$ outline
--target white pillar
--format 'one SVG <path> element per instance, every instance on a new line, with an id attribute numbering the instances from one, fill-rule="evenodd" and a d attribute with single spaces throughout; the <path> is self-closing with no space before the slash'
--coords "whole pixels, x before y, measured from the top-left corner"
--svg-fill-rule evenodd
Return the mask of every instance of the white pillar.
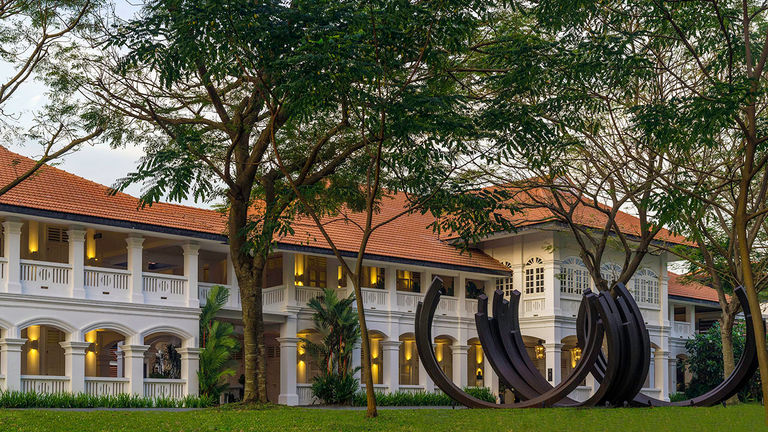
<path id="1" fill-rule="evenodd" d="M 181 356 L 181 379 L 186 380 L 186 394 L 189 395 L 195 396 L 199 394 L 199 383 L 197 374 L 199 367 L 199 360 L 200 348 L 194 347 L 183 347 L 178 349 L 178 352 Z"/>
<path id="2" fill-rule="evenodd" d="M 68 261 L 72 268 L 70 280 L 70 295 L 74 298 L 85 298 L 84 281 L 84 267 L 85 239 L 86 231 L 81 228 L 72 227 L 67 231 L 69 244 L 69 256 Z"/>
<path id="3" fill-rule="evenodd" d="M 562 343 L 546 343 L 544 344 L 546 355 L 546 375 L 545 377 L 551 384 L 556 385 L 561 382 L 561 371 Z M 550 377 L 550 369 L 551 371 L 551 380 Z"/>
<path id="4" fill-rule="evenodd" d="M 467 315 L 466 310 L 466 277 L 464 273 L 460 273 L 456 280 L 457 280 L 457 286 L 455 287 L 455 293 L 458 300 L 458 304 L 456 314 L 460 317 Z M 460 338 L 459 341 L 465 340 L 465 338 Z"/>
<path id="5" fill-rule="evenodd" d="M 387 293 L 387 302 L 388 300 L 387 310 L 392 311 L 397 310 L 397 272 L 395 267 L 387 266 L 389 267 L 385 267 L 385 290 Z M 399 334 L 390 333 L 390 336 L 394 338 L 398 338 Z"/>
<path id="6" fill-rule="evenodd" d="M 24 222 L 12 220 L 7 220 L 3 222 L 4 246 L 4 257 L 8 260 L 7 265 L 5 279 L 3 288 L 6 293 L 21 293 L 20 272 L 21 229 Z"/>
<path id="7" fill-rule="evenodd" d="M 455 344 L 452 347 L 453 377 L 452 377 L 454 384 L 463 389 L 468 386 L 468 370 L 467 357 L 469 346 L 465 345 Z"/>
<path id="8" fill-rule="evenodd" d="M 287 317 L 286 322 L 281 325 L 280 332 L 280 337 L 276 339 L 280 345 L 280 392 L 278 398 L 278 403 L 283 405 L 296 406 L 299 402 L 297 391 L 297 344 L 300 340 L 297 337 L 297 317 Z M 293 276 L 293 269 L 291 269 L 291 276 Z"/>
<path id="9" fill-rule="evenodd" d="M 669 372 L 669 352 L 657 349 L 654 356 L 655 364 L 655 380 L 654 378 L 655 387 L 659 389 L 661 394 L 661 399 L 665 400 L 669 400 L 669 382 L 668 378 Z"/>
<path id="10" fill-rule="evenodd" d="M 294 406 L 299 404 L 296 381 L 297 361 L 297 344 L 300 338 L 292 337 L 281 337 L 276 339 L 280 345 L 281 354 L 280 369 L 280 393 L 278 399 L 278 403 L 283 405 Z"/>
<path id="11" fill-rule="evenodd" d="M 282 255 L 282 263 L 283 283 L 285 286 L 285 304 L 289 306 L 295 306 L 296 304 L 295 270 L 295 254 L 284 252 Z M 295 331 L 294 333 L 291 337 L 296 337 Z M 299 306 L 305 306 L 304 304 Z"/>
<path id="12" fill-rule="evenodd" d="M 144 238 L 139 236 L 126 237 L 127 249 L 127 269 L 130 273 L 129 280 L 129 298 L 132 303 L 144 303 L 143 288 L 143 246 Z"/>
<path id="13" fill-rule="evenodd" d="M 124 368 L 125 378 L 129 378 L 129 393 L 135 395 L 144 396 L 144 356 L 149 347 L 148 345 L 123 345 L 122 349 L 124 353 Z"/>
<path id="14" fill-rule="evenodd" d="M 490 389 L 493 394 L 498 397 L 499 395 L 499 380 L 494 371 L 487 357 L 484 354 L 484 386 Z"/>
<path id="15" fill-rule="evenodd" d="M 22 346 L 26 343 L 26 339 L 18 338 L 5 338 L 0 340 L 0 374 L 5 375 L 5 390 L 9 391 L 20 390 L 21 386 L 20 378 L 21 374 L 21 362 Z"/>
<path id="16" fill-rule="evenodd" d="M 227 285 L 233 287 L 237 287 L 238 283 L 232 258 L 230 253 L 227 253 L 227 268 L 226 281 Z"/>
<path id="17" fill-rule="evenodd" d="M 192 308 L 199 308 L 199 286 L 198 282 L 199 272 L 198 258 L 199 254 L 199 244 L 189 243 L 182 246 L 184 257 L 184 276 L 186 277 L 188 290 L 187 293 L 186 306 Z"/>
<path id="18" fill-rule="evenodd" d="M 83 393 L 85 390 L 85 362 L 86 350 L 91 344 L 87 342 L 65 341 L 59 343 L 64 350 L 65 360 L 65 374 L 69 379 L 67 391 L 71 393 Z"/>
<path id="19" fill-rule="evenodd" d="M 397 392 L 399 388 L 399 349 L 401 342 L 397 340 L 389 340 L 387 341 L 382 341 L 381 344 L 384 366 L 383 364 L 383 378 L 382 383 L 387 386 L 389 392 L 392 393 Z"/>
<path id="20" fill-rule="evenodd" d="M 361 356 L 361 341 L 357 341 L 359 342 L 355 345 L 352 352 L 351 363 L 351 370 L 355 370 L 353 375 L 362 385 Z"/>

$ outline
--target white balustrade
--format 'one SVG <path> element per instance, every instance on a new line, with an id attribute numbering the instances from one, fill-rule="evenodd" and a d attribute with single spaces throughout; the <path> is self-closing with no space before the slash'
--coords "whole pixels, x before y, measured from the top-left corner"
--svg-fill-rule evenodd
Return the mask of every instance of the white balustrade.
<path id="1" fill-rule="evenodd" d="M 437 306 L 436 314 L 447 315 L 455 316 L 458 308 L 458 299 L 454 297 L 442 296 Z"/>
<path id="2" fill-rule="evenodd" d="M 383 393 L 388 393 L 388 391 L 389 387 L 387 385 L 383 384 L 374 384 L 374 392 Z M 361 393 L 366 391 L 366 387 L 365 383 L 360 385 L 360 389 Z"/>
<path id="3" fill-rule="evenodd" d="M 397 292 L 396 301 L 399 310 L 405 312 L 415 312 L 419 301 L 422 299 L 422 294 L 418 293 L 404 292 Z"/>
<path id="4" fill-rule="evenodd" d="M 67 264 L 40 261 L 26 260 L 21 260 L 20 269 L 20 282 L 22 286 L 22 292 L 29 294 L 38 294 L 60 296 L 68 296 L 71 266 Z"/>
<path id="5" fill-rule="evenodd" d="M 297 384 L 298 405 L 310 405 L 319 404 L 321 401 L 312 393 L 311 384 Z"/>
<path id="6" fill-rule="evenodd" d="M 285 300 L 285 286 L 278 286 L 276 287 L 272 287 L 262 290 L 262 302 L 264 307 L 269 307 L 283 304 Z"/>
<path id="7" fill-rule="evenodd" d="M 185 277 L 181 276 L 143 272 L 143 289 L 145 296 L 145 300 L 149 300 L 149 303 L 162 304 L 172 303 L 185 304 L 185 286 L 187 281 Z"/>
<path id="8" fill-rule="evenodd" d="M 311 287 L 301 286 L 296 286 L 296 301 L 298 305 L 302 306 L 306 306 L 310 299 L 321 296 L 323 291 L 322 288 Z"/>
<path id="9" fill-rule="evenodd" d="M 387 306 L 388 292 L 384 290 L 380 289 L 366 288 L 362 288 L 361 290 L 363 301 L 365 308 L 370 309 L 385 309 Z"/>
<path id="10" fill-rule="evenodd" d="M 93 377 L 85 377 L 85 393 L 94 396 L 116 396 L 116 395 L 128 393 L 129 379 L 125 378 Z"/>
<path id="11" fill-rule="evenodd" d="M 545 298 L 536 298 L 532 299 L 523 299 L 522 312 L 524 316 L 532 316 L 542 314 L 545 308 Z"/>
<path id="12" fill-rule="evenodd" d="M 66 392 L 68 387 L 69 377 L 57 376 L 22 375 L 20 378 L 21 384 L 20 390 L 23 392 L 34 392 L 40 394 L 49 394 L 62 393 Z"/>
<path id="13" fill-rule="evenodd" d="M 587 400 L 591 396 L 592 390 L 590 386 L 578 386 L 569 394 L 569 398 L 570 398 L 576 401 L 582 402 Z"/>
<path id="14" fill-rule="evenodd" d="M 185 391 L 186 381 L 177 379 L 160 379 L 144 378 L 144 396 L 150 398 L 160 398 L 183 399 L 185 395 Z"/>
<path id="15" fill-rule="evenodd" d="M 128 289 L 130 274 L 127 270 L 104 268 L 94 267 L 85 267 L 84 272 L 84 288 L 88 298 L 107 300 L 118 300 L 122 301 L 127 300 L 129 292 Z"/>
<path id="16" fill-rule="evenodd" d="M 690 322 L 685 322 L 673 321 L 672 336 L 680 338 L 693 338 L 693 330 Z"/>
<path id="17" fill-rule="evenodd" d="M 417 385 L 400 385 L 399 388 L 399 392 L 404 393 L 408 393 L 412 394 L 423 393 L 425 392 L 425 388 L 421 386 Z"/>
<path id="18" fill-rule="evenodd" d="M 474 316 L 474 314 L 478 312 L 478 305 L 477 307 L 478 301 L 475 299 L 465 299 L 465 312 L 470 316 Z"/>

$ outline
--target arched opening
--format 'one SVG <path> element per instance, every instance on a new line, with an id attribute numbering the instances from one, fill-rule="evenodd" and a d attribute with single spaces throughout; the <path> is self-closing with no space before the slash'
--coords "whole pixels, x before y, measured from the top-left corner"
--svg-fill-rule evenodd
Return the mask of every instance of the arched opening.
<path id="1" fill-rule="evenodd" d="M 374 385 L 383 384 L 384 369 L 388 366 L 384 364 L 384 358 L 382 350 L 382 342 L 387 338 L 383 333 L 376 331 L 369 331 L 369 340 L 371 363 L 371 373 Z"/>
<path id="2" fill-rule="evenodd" d="M 561 380 L 567 379 L 573 371 L 581 358 L 582 350 L 578 346 L 577 336 L 573 336 L 567 336 L 561 340 Z"/>
<path id="3" fill-rule="evenodd" d="M 414 335 L 411 333 L 400 335 L 399 340 L 401 343 L 399 349 L 399 384 L 406 386 L 414 386 L 419 385 L 419 362 L 418 351 L 416 347 Z"/>
<path id="4" fill-rule="evenodd" d="M 125 343 L 125 336 L 113 330 L 101 329 L 96 329 L 86 333 L 84 338 L 90 345 L 86 348 L 85 365 L 85 377 L 124 378 L 124 360 L 122 347 Z"/>
<path id="5" fill-rule="evenodd" d="M 322 370 L 319 359 L 312 355 L 308 345 L 311 344 L 318 344 L 322 341 L 320 335 L 313 329 L 307 329 L 296 333 L 299 340 L 297 343 L 297 383 L 302 384 L 309 384 L 313 382 L 314 378 L 320 375 Z"/>
<path id="6" fill-rule="evenodd" d="M 435 344 L 434 348 L 437 361 L 444 373 L 449 377 L 453 377 L 453 356 L 452 351 L 453 339 L 449 336 L 439 336 L 434 339 Z"/>
<path id="7" fill-rule="evenodd" d="M 484 354 L 482 347 L 478 338 L 473 338 L 468 341 L 467 362 L 467 382 L 469 387 L 485 387 L 485 382 Z"/>
<path id="8" fill-rule="evenodd" d="M 676 356 L 676 368 L 675 372 L 676 380 L 676 392 L 684 394 L 691 379 L 691 375 L 686 364 L 687 356 L 683 354 L 679 354 L 681 355 Z"/>
<path id="9" fill-rule="evenodd" d="M 144 340 L 144 344 L 150 346 L 145 354 L 144 363 L 144 374 L 145 378 L 160 379 L 181 379 L 181 354 L 177 351 L 182 345 L 182 339 L 178 336 L 170 333 L 162 332 L 148 335 Z"/>
<path id="10" fill-rule="evenodd" d="M 544 345 L 544 341 L 538 338 L 527 336 L 522 336 L 527 353 L 538 371 L 546 378 L 546 351 Z"/>
<path id="11" fill-rule="evenodd" d="M 58 376 L 60 377 L 65 375 L 65 352 L 60 343 L 66 341 L 66 333 L 56 327 L 45 325 L 32 325 L 21 330 L 21 337 L 27 340 L 22 348 L 21 365 L 21 375 L 44 376 Z"/>

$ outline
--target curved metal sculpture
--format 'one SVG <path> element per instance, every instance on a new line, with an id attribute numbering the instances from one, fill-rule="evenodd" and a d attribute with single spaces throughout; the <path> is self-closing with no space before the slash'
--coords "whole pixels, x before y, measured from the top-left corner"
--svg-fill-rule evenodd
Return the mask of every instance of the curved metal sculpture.
<path id="1" fill-rule="evenodd" d="M 569 377 L 556 386 L 552 386 L 537 370 L 527 353 L 519 326 L 519 310 L 520 292 L 514 291 L 509 301 L 505 300 L 501 291 L 495 290 L 492 306 L 493 317 L 488 315 L 488 299 L 484 294 L 479 297 L 475 321 L 478 334 L 486 358 L 500 379 L 513 390 L 521 402 L 502 404 L 491 403 L 471 396 L 455 385 L 438 364 L 432 344 L 432 323 L 440 298 L 444 293 L 442 280 L 436 276 L 416 310 L 415 334 L 418 353 L 428 375 L 440 389 L 455 400 L 470 408 L 523 408 L 557 406 L 582 407 L 599 405 L 612 406 L 640 405 L 645 406 L 709 406 L 725 400 L 737 392 L 750 379 L 757 367 L 757 358 L 751 326 L 747 326 L 747 346 L 733 373 L 718 386 L 706 394 L 687 401 L 671 403 L 641 395 L 640 390 L 648 374 L 650 358 L 650 339 L 638 306 L 623 284 L 619 284 L 609 292 L 585 291 L 577 319 L 577 335 L 582 357 Z M 599 386 L 590 398 L 581 403 L 567 397 L 591 372 Z M 738 288 L 735 293 L 742 305 L 747 321 L 751 316 L 743 289 Z M 606 345 L 603 353 L 603 340 Z"/>

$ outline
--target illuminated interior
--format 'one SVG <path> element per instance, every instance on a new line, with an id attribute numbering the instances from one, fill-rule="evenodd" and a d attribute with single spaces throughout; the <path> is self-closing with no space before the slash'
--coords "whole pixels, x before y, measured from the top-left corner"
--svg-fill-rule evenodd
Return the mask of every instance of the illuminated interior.
<path id="1" fill-rule="evenodd" d="M 450 338 L 444 337 L 437 337 L 435 340 L 435 355 L 438 363 L 441 368 L 448 377 L 452 377 L 452 356 L 452 346 L 453 342 Z"/>
<path id="2" fill-rule="evenodd" d="M 421 273 L 407 270 L 397 270 L 396 273 L 397 280 L 396 283 L 396 288 L 398 291 L 411 292 L 421 292 Z"/>
<path id="3" fill-rule="evenodd" d="M 321 371 L 318 361 L 311 356 L 306 347 L 306 342 L 302 339 L 306 339 L 314 343 L 320 343 L 321 341 L 320 335 L 313 330 L 308 330 L 297 333 L 297 337 L 300 339 L 297 343 L 297 383 L 312 383 L 314 378 L 320 375 Z"/>
<path id="4" fill-rule="evenodd" d="M 85 341 L 91 344 L 86 350 L 85 365 L 85 376 L 92 377 L 104 377 L 117 378 L 124 377 L 124 363 L 122 349 L 126 339 L 120 334 L 113 331 L 100 329 L 91 331 L 85 334 Z"/>
<path id="5" fill-rule="evenodd" d="M 469 348 L 467 355 L 468 356 L 467 363 L 467 381 L 469 386 L 482 387 L 484 386 L 485 369 L 484 368 L 484 355 L 481 344 L 477 338 L 473 338 L 468 341 Z"/>
<path id="6" fill-rule="evenodd" d="M 327 264 L 326 257 L 312 256 L 301 254 L 295 254 L 295 284 L 298 286 L 305 286 L 323 288 L 327 288 Z"/>
<path id="7" fill-rule="evenodd" d="M 22 348 L 21 365 L 21 375 L 28 375 L 59 376 L 64 376 L 65 370 L 64 348 L 59 343 L 65 341 L 65 333 L 62 331 L 53 327 L 41 325 L 34 325 L 22 330 L 21 337 L 27 339 Z"/>
<path id="8" fill-rule="evenodd" d="M 399 339 L 401 342 L 399 349 L 399 385 L 419 385 L 419 363 L 418 352 L 416 347 L 415 340 L 412 334 L 401 335 Z"/>

